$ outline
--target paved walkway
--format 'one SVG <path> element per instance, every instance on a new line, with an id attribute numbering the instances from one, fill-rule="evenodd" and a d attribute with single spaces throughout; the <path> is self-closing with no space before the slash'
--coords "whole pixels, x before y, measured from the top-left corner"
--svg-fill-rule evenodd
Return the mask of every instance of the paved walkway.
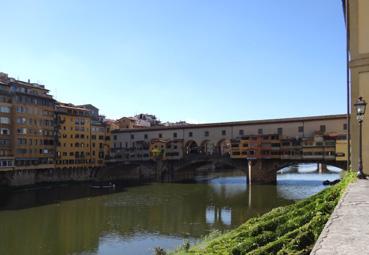
<path id="1" fill-rule="evenodd" d="M 369 254 L 369 179 L 367 180 L 359 180 L 352 184 L 350 184 L 343 197 L 335 209 L 319 238 L 311 254 L 314 255 L 358 255 Z"/>

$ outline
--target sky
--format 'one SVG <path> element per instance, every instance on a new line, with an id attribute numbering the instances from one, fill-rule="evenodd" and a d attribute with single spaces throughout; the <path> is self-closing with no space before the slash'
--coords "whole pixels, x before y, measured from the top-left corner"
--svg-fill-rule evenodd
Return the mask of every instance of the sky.
<path id="1" fill-rule="evenodd" d="M 0 0 L 0 72 L 4 72 L 15 78 L 44 84 L 57 101 L 76 104 L 94 104 L 108 119 L 144 113 L 154 114 L 163 121 L 184 121 L 198 123 L 306 116 L 345 113 L 346 105 L 346 73 L 345 30 L 341 0 L 126 0 L 54 0 Z"/>

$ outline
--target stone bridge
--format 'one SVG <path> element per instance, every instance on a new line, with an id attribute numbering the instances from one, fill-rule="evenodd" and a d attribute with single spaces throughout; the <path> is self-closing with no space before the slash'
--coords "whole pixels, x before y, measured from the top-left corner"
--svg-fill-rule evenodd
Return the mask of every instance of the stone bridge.
<path id="1" fill-rule="evenodd" d="M 318 163 L 320 172 L 327 172 L 327 165 L 346 169 L 347 161 L 307 160 L 291 160 L 269 159 L 234 159 L 226 156 L 196 155 L 191 155 L 179 160 L 166 160 L 148 161 L 144 162 L 140 161 L 135 162 L 131 161 L 110 164 L 110 168 L 124 170 L 127 175 L 131 176 L 130 178 L 148 179 L 166 182 L 179 182 L 192 181 L 199 174 L 204 175 L 215 172 L 220 169 L 236 169 L 244 172 L 247 177 L 249 184 L 276 184 L 277 177 L 277 173 L 280 169 L 302 163 Z M 121 171 L 114 171 L 116 173 Z"/>
<path id="2" fill-rule="evenodd" d="M 275 184 L 277 179 L 277 172 L 286 167 L 304 163 L 319 163 L 319 172 L 327 172 L 327 165 L 338 167 L 342 169 L 346 169 L 347 161 L 306 160 L 292 160 L 268 159 L 234 159 L 227 157 L 199 156 L 201 155 L 195 157 L 183 160 L 182 164 L 176 165 L 172 164 L 169 162 L 167 163 L 169 167 L 168 170 L 174 171 L 174 176 L 183 176 L 184 174 L 189 177 L 192 175 L 196 175 L 199 167 L 206 165 L 211 165 L 212 167 L 209 171 L 217 169 L 217 166 L 221 168 L 226 166 L 241 170 L 245 173 L 250 184 Z"/>

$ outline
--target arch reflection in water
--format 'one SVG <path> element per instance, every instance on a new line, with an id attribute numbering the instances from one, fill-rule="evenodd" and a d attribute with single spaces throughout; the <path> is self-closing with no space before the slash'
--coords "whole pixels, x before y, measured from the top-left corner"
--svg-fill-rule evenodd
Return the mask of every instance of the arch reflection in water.
<path id="1" fill-rule="evenodd" d="M 217 216 L 215 206 L 208 206 L 206 209 L 206 213 L 205 215 L 206 219 L 206 223 L 209 224 L 214 224 L 216 222 Z"/>
<path id="2" fill-rule="evenodd" d="M 232 222 L 232 209 L 230 208 L 217 208 L 214 206 L 208 206 L 206 209 L 205 217 L 206 219 L 206 223 L 212 225 L 216 223 L 218 223 L 224 225 L 230 226 Z"/>

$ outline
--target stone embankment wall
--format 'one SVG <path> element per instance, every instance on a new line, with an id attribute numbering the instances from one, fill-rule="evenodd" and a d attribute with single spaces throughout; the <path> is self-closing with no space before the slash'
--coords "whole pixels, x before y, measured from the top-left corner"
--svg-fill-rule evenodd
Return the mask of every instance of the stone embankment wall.
<path id="1" fill-rule="evenodd" d="M 98 169 L 34 169 L 30 170 L 20 170 L 0 171 L 0 187 L 11 187 L 30 186 L 45 183 L 70 182 L 68 181 L 87 181 L 92 180 L 96 177 Z"/>
<path id="2" fill-rule="evenodd" d="M 89 168 L 67 169 L 44 169 L 20 170 L 0 171 L 0 188 L 4 188 L 28 186 L 33 186 L 41 184 L 50 183 L 74 182 L 95 181 L 146 181 L 155 179 L 155 169 L 150 166 L 144 165 L 114 165 L 101 168 Z"/>
<path id="3" fill-rule="evenodd" d="M 56 169 L 44 169 L 22 170 L 18 170 L 0 171 L 0 188 L 9 187 L 16 187 L 37 185 L 47 183 L 70 182 L 97 181 L 113 181 L 144 182 L 150 181 L 171 182 L 178 182 L 191 181 L 198 173 L 199 168 L 207 166 L 205 173 L 209 173 L 218 169 L 224 169 L 224 166 L 218 162 L 211 164 L 207 161 L 197 161 L 193 162 L 183 161 L 149 161 L 145 162 L 113 163 L 101 168 Z M 243 164 L 247 168 L 247 164 Z"/>

